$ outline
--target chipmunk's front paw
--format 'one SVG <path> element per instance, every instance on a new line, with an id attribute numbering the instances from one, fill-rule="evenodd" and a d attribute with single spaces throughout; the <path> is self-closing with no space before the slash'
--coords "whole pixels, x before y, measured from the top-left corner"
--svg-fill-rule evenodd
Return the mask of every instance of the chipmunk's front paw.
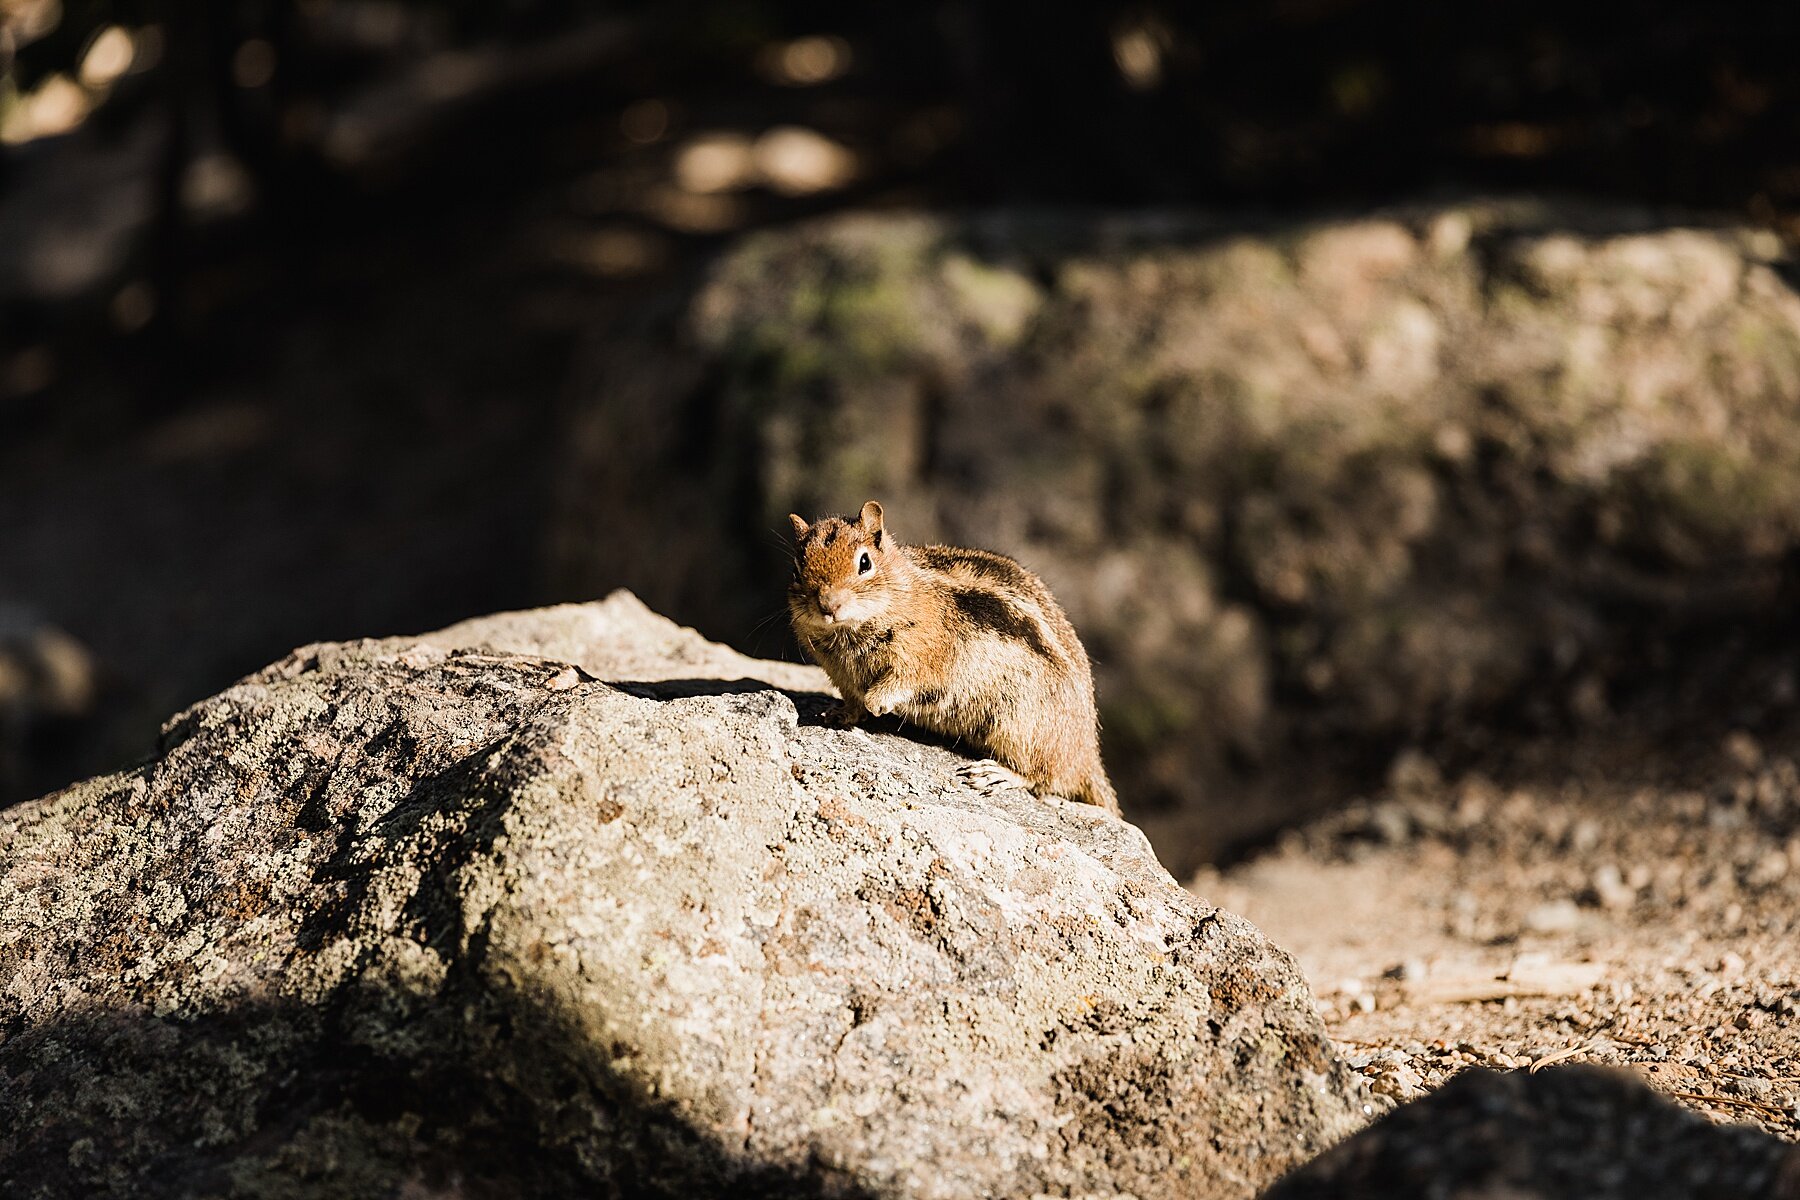
<path id="1" fill-rule="evenodd" d="M 985 796 L 992 796 L 1008 790 L 1018 790 L 1031 791 L 1031 784 L 1020 775 L 991 758 L 966 763 L 956 770 L 960 782 Z"/>
<path id="2" fill-rule="evenodd" d="M 868 714 L 862 706 L 840 701 L 830 706 L 822 715 L 821 720 L 828 726 L 845 729 L 854 727 Z"/>
<path id="3" fill-rule="evenodd" d="M 892 687 L 873 690 L 863 697 L 863 705 L 869 714 L 879 718 L 895 713 L 910 701 L 911 693 L 905 689 Z"/>

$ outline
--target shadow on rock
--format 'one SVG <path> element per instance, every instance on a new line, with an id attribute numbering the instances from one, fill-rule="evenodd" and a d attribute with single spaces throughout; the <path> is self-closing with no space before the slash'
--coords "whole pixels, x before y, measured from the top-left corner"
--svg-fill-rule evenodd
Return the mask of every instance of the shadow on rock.
<path id="1" fill-rule="evenodd" d="M 109 1196 L 159 1198 L 204 1195 L 355 1197 L 403 1194 L 490 1197 L 860 1197 L 872 1194 L 822 1167 L 791 1171 L 733 1153 L 634 1082 L 604 1067 L 601 1054 L 554 1008 L 525 997 L 468 990 L 437 997 L 409 1031 L 390 1030 L 374 1038 L 366 1015 L 353 1004 L 251 1004 L 190 1019 L 129 1010 L 66 1020 L 13 1034 L 0 1047 L 0 1193 L 18 1200 Z"/>
<path id="2" fill-rule="evenodd" d="M 822 711 L 834 701 L 826 693 L 772 689 L 769 683 L 758 679 L 681 678 L 644 682 L 629 681 L 615 682 L 610 685 L 632 695 L 654 700 L 674 700 L 705 696 L 738 695 L 771 690 L 779 690 L 805 712 L 813 710 Z"/>

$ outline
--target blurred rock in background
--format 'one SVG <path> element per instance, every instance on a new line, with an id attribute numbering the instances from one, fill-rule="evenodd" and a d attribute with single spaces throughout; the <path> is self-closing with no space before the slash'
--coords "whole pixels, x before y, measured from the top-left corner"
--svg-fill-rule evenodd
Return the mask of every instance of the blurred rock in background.
<path id="1" fill-rule="evenodd" d="M 54 785 L 60 781 L 43 779 L 35 768 L 49 755 L 44 744 L 93 714 L 99 697 L 99 671 L 85 647 L 67 634 L 23 607 L 0 603 L 0 796 Z"/>
<path id="2" fill-rule="evenodd" d="M 1532 203 L 1469 203 L 1298 224 L 1010 210 L 957 218 L 861 215 L 755 236 L 721 259 L 683 302 L 598 341 L 577 378 L 574 447 L 555 551 L 571 592 L 632 584 L 651 602 L 730 640 L 779 649 L 784 574 L 784 513 L 846 512 L 878 496 L 899 538 L 998 547 L 1045 574 L 1097 659 L 1109 758 L 1138 817 L 1172 806 L 1195 818 L 1194 844 L 1215 853 L 1320 803 L 1303 789 L 1246 812 L 1232 775 L 1350 775 L 1401 746 L 1512 720 L 1553 728 L 1603 719 L 1612 698 L 1721 631 L 1781 625 L 1795 600 L 1791 566 L 1800 536 L 1800 305 L 1779 238 L 1749 227 L 1674 226 L 1632 209 Z M 1731 703 L 1750 712 L 1781 697 L 1746 680 Z"/>

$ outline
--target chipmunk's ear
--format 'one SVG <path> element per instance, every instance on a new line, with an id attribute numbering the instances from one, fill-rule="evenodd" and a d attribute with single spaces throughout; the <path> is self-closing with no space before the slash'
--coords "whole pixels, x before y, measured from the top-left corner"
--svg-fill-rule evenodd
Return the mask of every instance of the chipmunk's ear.
<path id="1" fill-rule="evenodd" d="M 883 531 L 883 508 L 877 501 L 869 500 L 861 509 L 859 527 L 863 532 L 871 537 L 873 543 L 877 548 L 881 547 Z"/>
<path id="2" fill-rule="evenodd" d="M 811 527 L 809 523 L 796 514 L 790 513 L 789 518 L 793 528 L 796 540 L 803 539 Z"/>

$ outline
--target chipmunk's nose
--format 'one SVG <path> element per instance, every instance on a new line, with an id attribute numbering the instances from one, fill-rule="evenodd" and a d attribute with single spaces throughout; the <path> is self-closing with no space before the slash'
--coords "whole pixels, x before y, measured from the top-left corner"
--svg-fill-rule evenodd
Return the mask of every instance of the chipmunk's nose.
<path id="1" fill-rule="evenodd" d="M 845 595 L 839 590 L 820 588 L 817 597 L 817 605 L 823 617 L 829 622 L 836 619 L 845 602 Z"/>

